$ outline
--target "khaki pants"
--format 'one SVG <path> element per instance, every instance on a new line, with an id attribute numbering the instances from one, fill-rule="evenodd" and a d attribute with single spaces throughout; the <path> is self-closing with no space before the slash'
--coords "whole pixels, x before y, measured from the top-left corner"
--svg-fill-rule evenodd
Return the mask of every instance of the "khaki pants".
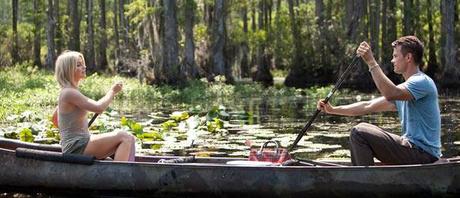
<path id="1" fill-rule="evenodd" d="M 353 165 L 365 166 L 374 165 L 374 157 L 381 161 L 382 163 L 395 165 L 398 164 L 419 164 L 436 162 L 435 161 L 439 159 L 415 146 L 415 144 L 410 143 L 406 138 L 387 132 L 380 128 L 374 125 L 366 123 L 360 123 L 352 128 L 350 136 L 350 147 L 352 162 Z"/>

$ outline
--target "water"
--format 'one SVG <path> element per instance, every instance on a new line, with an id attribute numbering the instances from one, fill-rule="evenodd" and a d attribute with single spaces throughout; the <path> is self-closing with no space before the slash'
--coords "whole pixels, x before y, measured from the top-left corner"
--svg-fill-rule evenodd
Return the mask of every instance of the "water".
<path id="1" fill-rule="evenodd" d="M 290 97 L 264 97 L 242 98 L 217 102 L 225 107 L 230 116 L 230 121 L 225 123 L 225 130 L 214 133 L 198 132 L 192 145 L 187 137 L 188 133 L 173 131 L 165 133 L 165 141 L 143 141 L 138 149 L 139 153 L 147 155 L 186 155 L 209 156 L 248 157 L 250 147 L 246 145 L 249 140 L 254 148 L 258 148 L 265 142 L 269 140 L 276 140 L 284 147 L 291 145 L 302 128 L 308 121 L 316 109 L 316 100 L 304 96 Z M 348 141 L 349 129 L 360 122 L 366 122 L 374 124 L 388 131 L 399 134 L 401 130 L 399 120 L 396 112 L 385 112 L 354 117 L 349 117 L 320 114 L 296 148 L 292 153 L 301 158 L 316 159 L 332 159 L 349 160 L 350 156 Z M 444 158 L 459 155 L 460 135 L 459 121 L 460 111 L 460 99 L 459 95 L 441 94 L 440 99 L 440 105 L 442 120 L 442 151 Z M 133 110 L 125 109 L 126 104 L 119 104 L 114 107 L 122 114 L 144 124 L 148 128 L 158 128 L 159 124 L 152 124 L 151 113 L 156 111 L 156 115 L 166 117 L 175 110 L 188 110 L 185 108 L 169 106 L 162 104 L 141 104 Z M 359 94 L 349 97 L 341 97 L 333 99 L 333 104 L 348 104 L 354 102 L 371 99 L 378 96 L 370 94 Z"/>

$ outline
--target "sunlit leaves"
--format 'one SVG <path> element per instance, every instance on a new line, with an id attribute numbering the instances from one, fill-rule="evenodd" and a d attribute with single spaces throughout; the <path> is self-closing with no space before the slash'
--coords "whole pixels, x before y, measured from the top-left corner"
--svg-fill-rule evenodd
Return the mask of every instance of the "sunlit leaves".
<path id="1" fill-rule="evenodd" d="M 178 122 L 185 120 L 189 118 L 189 116 L 188 112 L 184 111 L 176 111 L 174 112 L 169 116 L 173 119 Z"/>
<path id="2" fill-rule="evenodd" d="M 163 136 L 160 132 L 156 131 L 150 131 L 152 132 L 148 132 L 137 135 L 137 139 L 138 138 L 144 141 L 164 141 Z"/>
<path id="3" fill-rule="evenodd" d="M 147 0 L 133 0 L 129 5 L 125 6 L 126 12 L 126 16 L 128 16 L 129 17 L 131 22 L 136 25 L 140 23 L 146 16 L 155 12 L 155 8 L 153 7 L 149 7 L 148 4 Z"/>
<path id="4" fill-rule="evenodd" d="M 169 120 L 165 122 L 161 125 L 163 129 L 163 130 L 168 131 L 172 129 L 174 127 L 178 126 L 178 124 L 173 120 Z"/>
<path id="5" fill-rule="evenodd" d="M 225 128 L 224 127 L 224 122 L 220 119 L 216 117 L 215 119 L 214 117 L 212 121 L 207 121 L 207 130 L 210 132 L 215 132 L 219 129 Z"/>
<path id="6" fill-rule="evenodd" d="M 21 141 L 28 142 L 33 142 L 35 138 L 34 137 L 32 133 L 32 130 L 29 128 L 23 128 L 19 133 L 19 138 Z"/>
<path id="7" fill-rule="evenodd" d="M 143 134 L 143 126 L 141 124 L 134 121 L 126 118 L 127 117 L 122 117 L 120 122 L 122 126 L 128 126 L 131 131 L 135 133 L 134 134 L 138 135 Z"/>

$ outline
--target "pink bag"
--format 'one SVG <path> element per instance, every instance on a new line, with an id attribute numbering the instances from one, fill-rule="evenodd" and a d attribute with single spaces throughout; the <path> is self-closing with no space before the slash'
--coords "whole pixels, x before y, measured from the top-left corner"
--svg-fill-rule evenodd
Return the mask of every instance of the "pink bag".
<path id="1" fill-rule="evenodd" d="M 277 163 L 283 163 L 283 162 L 291 159 L 291 157 L 286 148 L 281 148 L 278 143 L 279 142 L 273 141 L 267 141 L 262 145 L 260 149 L 251 149 L 249 156 L 249 161 L 263 161 Z M 271 143 L 275 144 L 275 148 L 267 148 L 267 144 Z"/>

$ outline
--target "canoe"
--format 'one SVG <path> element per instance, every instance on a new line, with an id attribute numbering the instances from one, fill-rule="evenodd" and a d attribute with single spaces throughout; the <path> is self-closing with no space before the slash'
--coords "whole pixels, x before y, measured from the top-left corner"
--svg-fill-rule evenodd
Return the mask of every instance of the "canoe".
<path id="1" fill-rule="evenodd" d="M 167 197 L 250 197 L 258 196 L 271 197 L 382 197 L 401 195 L 417 195 L 426 197 L 441 196 L 450 196 L 454 197 L 460 195 L 460 160 L 456 158 L 448 159 L 433 164 L 361 166 L 351 166 L 341 165 L 331 162 L 311 161 L 307 163 L 298 163 L 294 166 L 282 166 L 274 164 L 252 163 L 243 158 L 205 157 L 196 157 L 193 162 L 177 163 L 168 163 L 173 159 L 184 159 L 176 156 L 136 156 L 136 162 L 120 162 L 108 160 L 99 160 L 86 156 L 62 155 L 58 150 L 58 146 L 41 145 L 0 138 L 0 188 L 4 190 L 25 191 L 30 191 L 63 195 L 102 196 L 100 195 Z M 168 162 L 159 163 L 159 160 Z"/>

